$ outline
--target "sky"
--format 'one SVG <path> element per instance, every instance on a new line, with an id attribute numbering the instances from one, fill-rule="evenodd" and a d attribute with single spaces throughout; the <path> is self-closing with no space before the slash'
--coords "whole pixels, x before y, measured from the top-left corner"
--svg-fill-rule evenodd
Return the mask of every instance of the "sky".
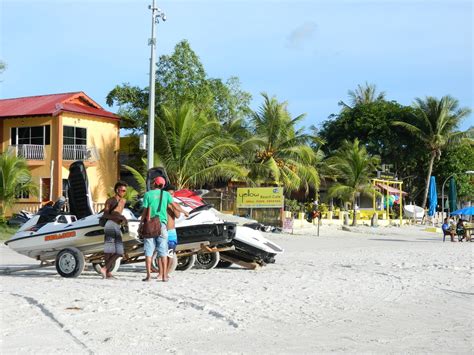
<path id="1" fill-rule="evenodd" d="M 319 125 L 330 115 L 339 111 L 338 101 L 348 101 L 347 92 L 366 82 L 376 85 L 379 91 L 384 91 L 387 98 L 409 106 L 416 97 L 451 95 L 459 100 L 461 106 L 473 109 L 474 98 L 473 81 L 473 6 L 470 0 L 431 1 L 427 0 L 378 0 L 366 1 L 332 0 L 292 1 L 262 0 L 246 1 L 208 0 L 176 1 L 157 1 L 157 5 L 166 13 L 167 21 L 158 23 L 156 55 L 171 54 L 175 45 L 183 39 L 187 39 L 203 64 L 209 77 L 225 79 L 236 75 L 240 80 L 242 89 L 252 94 L 252 108 L 257 109 L 262 103 L 261 93 L 265 92 L 281 101 L 287 101 L 290 113 L 294 116 L 305 113 L 304 126 Z M 8 98 L 78 91 L 83 91 L 106 109 L 116 112 L 117 108 L 106 106 L 105 98 L 114 87 L 123 83 L 144 87 L 148 86 L 151 22 L 150 0 L 84 0 L 78 1 L 0 0 L 0 60 L 7 62 L 7 70 L 0 77 L 0 98 Z M 472 113 L 461 125 L 462 130 L 474 125 Z"/>

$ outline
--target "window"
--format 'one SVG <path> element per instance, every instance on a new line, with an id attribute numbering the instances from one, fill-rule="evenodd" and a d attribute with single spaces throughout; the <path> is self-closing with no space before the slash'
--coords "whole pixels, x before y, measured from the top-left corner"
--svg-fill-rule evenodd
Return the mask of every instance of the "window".
<path id="1" fill-rule="evenodd" d="M 11 127 L 11 145 L 50 145 L 50 125 L 46 125 L 44 126 L 22 127 Z"/>
<path id="2" fill-rule="evenodd" d="M 87 145 L 87 132 L 86 128 L 74 127 L 68 126 L 64 126 L 63 131 L 63 144 L 66 145 Z"/>
<path id="3" fill-rule="evenodd" d="M 18 199 L 29 199 L 30 195 L 29 197 L 29 191 L 23 191 L 16 194 L 18 195 L 14 196 Z"/>

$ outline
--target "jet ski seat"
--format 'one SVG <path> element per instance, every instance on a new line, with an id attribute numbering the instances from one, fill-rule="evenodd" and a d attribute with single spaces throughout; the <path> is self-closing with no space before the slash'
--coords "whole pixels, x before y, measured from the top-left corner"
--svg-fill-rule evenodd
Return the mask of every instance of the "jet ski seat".
<path id="1" fill-rule="evenodd" d="M 69 170 L 70 172 L 68 178 L 69 190 L 68 188 L 69 206 L 70 212 L 79 219 L 92 215 L 94 211 L 92 207 L 91 195 L 89 187 L 86 169 L 82 161 L 76 161 L 71 164 Z"/>

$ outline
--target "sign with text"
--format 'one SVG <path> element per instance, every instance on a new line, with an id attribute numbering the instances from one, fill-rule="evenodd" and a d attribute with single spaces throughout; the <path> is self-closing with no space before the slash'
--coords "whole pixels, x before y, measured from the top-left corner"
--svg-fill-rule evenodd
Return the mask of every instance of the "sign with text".
<path id="1" fill-rule="evenodd" d="M 283 208 L 284 204 L 283 187 L 267 187 L 263 188 L 237 188 L 237 208 Z"/>

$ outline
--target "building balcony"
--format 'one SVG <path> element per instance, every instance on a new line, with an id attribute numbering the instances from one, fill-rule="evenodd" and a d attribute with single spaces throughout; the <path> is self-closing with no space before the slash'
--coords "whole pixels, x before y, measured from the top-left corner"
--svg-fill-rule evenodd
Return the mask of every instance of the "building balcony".
<path id="1" fill-rule="evenodd" d="M 13 154 L 18 157 L 21 157 L 27 160 L 44 161 L 46 157 L 45 151 L 45 147 L 46 146 L 42 145 L 22 144 L 20 145 L 13 145 L 9 146 L 9 151 L 14 153 Z"/>
<path id="2" fill-rule="evenodd" d="M 73 161 L 80 160 L 88 162 L 94 162 L 98 161 L 98 153 L 96 147 L 89 146 L 83 145 L 63 145 L 63 161 Z"/>

